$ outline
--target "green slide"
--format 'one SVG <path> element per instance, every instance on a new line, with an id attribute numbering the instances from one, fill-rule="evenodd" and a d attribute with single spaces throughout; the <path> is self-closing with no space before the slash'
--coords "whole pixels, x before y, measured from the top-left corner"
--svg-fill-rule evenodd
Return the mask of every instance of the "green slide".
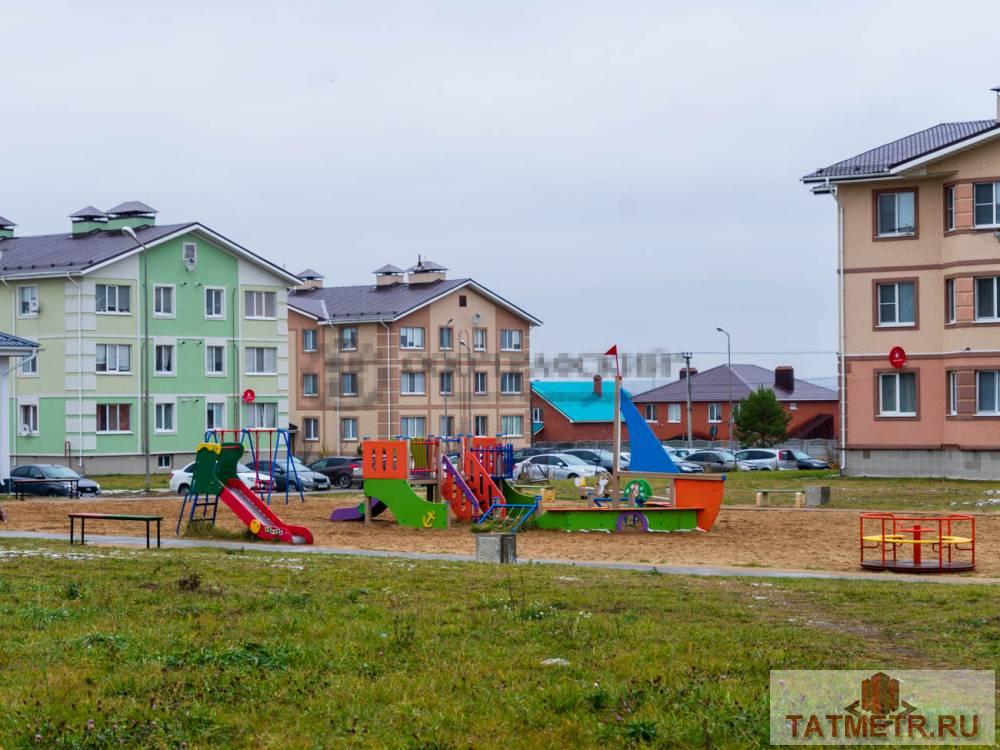
<path id="1" fill-rule="evenodd" d="M 447 528 L 449 508 L 447 503 L 432 503 L 422 499 L 414 492 L 406 480 L 398 479 L 365 479 L 364 484 L 364 491 L 367 496 L 380 501 L 388 507 L 399 524 L 416 528 Z"/>
<path id="2" fill-rule="evenodd" d="M 512 504 L 533 504 L 536 500 L 536 496 L 531 496 L 524 494 L 517 490 L 509 480 L 504 479 L 502 482 L 502 490 L 505 500 Z"/>

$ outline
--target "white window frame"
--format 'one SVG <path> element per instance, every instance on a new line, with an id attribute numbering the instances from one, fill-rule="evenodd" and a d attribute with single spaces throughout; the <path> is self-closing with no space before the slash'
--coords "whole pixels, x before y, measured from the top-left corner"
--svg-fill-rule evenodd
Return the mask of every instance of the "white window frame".
<path id="1" fill-rule="evenodd" d="M 476 371 L 473 375 L 473 395 L 488 395 L 488 371 Z M 482 387 L 480 390 L 480 380 L 482 380 Z"/>
<path id="2" fill-rule="evenodd" d="M 487 328 L 473 328 L 473 350 L 483 352 L 487 351 L 488 347 L 488 339 Z"/>
<path id="3" fill-rule="evenodd" d="M 422 371 L 402 371 L 400 374 L 400 394 L 408 396 L 421 396 L 426 395 L 426 373 Z"/>
<path id="4" fill-rule="evenodd" d="M 357 326 L 345 326 L 340 328 L 339 333 L 338 340 L 340 351 L 357 351 L 358 345 L 358 338 L 359 332 Z M 354 343 L 350 346 L 345 344 L 345 331 L 353 331 L 352 338 Z"/>
<path id="5" fill-rule="evenodd" d="M 454 371 L 450 370 L 444 370 L 439 373 L 439 395 L 454 395 Z M 446 375 L 448 380 L 448 389 L 445 388 L 445 379 Z"/>
<path id="6" fill-rule="evenodd" d="M 475 436 L 489 436 L 489 415 L 474 415 L 473 420 L 473 431 Z M 483 428 L 480 430 L 480 420 L 482 420 Z"/>
<path id="7" fill-rule="evenodd" d="M 182 261 L 187 268 L 189 253 L 189 249 L 191 252 L 190 256 L 192 265 L 196 265 L 198 260 L 198 250 L 197 243 L 193 242 L 184 242 L 182 245 Z"/>
<path id="8" fill-rule="evenodd" d="M 399 348 L 402 350 L 424 350 L 426 341 L 425 336 L 425 330 L 423 327 L 411 326 L 400 327 L 399 334 Z"/>
<path id="9" fill-rule="evenodd" d="M 206 430 L 211 429 L 224 429 L 226 426 L 226 401 L 208 401 L 206 398 L 205 407 L 205 424 Z M 214 406 L 220 406 L 221 419 L 219 424 L 209 425 L 209 421 L 208 416 L 210 411 L 214 411 Z"/>
<path id="10" fill-rule="evenodd" d="M 515 438 L 524 436 L 524 416 L 520 414 L 516 415 L 501 415 L 500 420 L 501 420 L 500 431 L 502 436 Z M 508 429 L 510 421 L 515 421 L 521 428 L 512 430 Z M 508 422 L 507 426 L 504 422 Z"/>
<path id="11" fill-rule="evenodd" d="M 500 350 L 506 352 L 518 352 L 523 351 L 523 330 L 519 329 L 501 329 L 500 334 Z M 509 339 L 506 343 L 504 339 Z"/>
<path id="12" fill-rule="evenodd" d="M 154 430 L 155 434 L 177 434 L 177 410 L 175 401 L 170 400 L 168 401 L 157 401 L 154 405 Z M 169 406 L 170 426 L 163 426 L 163 420 L 160 419 L 165 416 L 168 412 Z"/>
<path id="13" fill-rule="evenodd" d="M 532 407 L 531 413 L 532 423 L 539 422 L 539 423 L 544 421 L 544 411 L 543 407 Z"/>
<path id="14" fill-rule="evenodd" d="M 203 315 L 206 320 L 226 320 L 226 287 L 222 286 L 206 286 L 203 301 Z M 221 304 L 219 305 L 220 309 L 220 313 L 209 313 L 209 297 L 210 293 L 213 295 L 217 293 Z"/>
<path id="15" fill-rule="evenodd" d="M 643 416 L 646 422 L 653 423 L 657 422 L 656 409 L 656 403 L 647 403 L 643 405 Z"/>
<path id="16" fill-rule="evenodd" d="M 422 416 L 402 416 L 400 419 L 400 433 L 403 437 L 410 438 L 421 438 L 426 437 L 427 433 L 426 417 Z M 422 425 L 421 429 L 408 429 L 411 424 L 415 427 Z"/>
<path id="17" fill-rule="evenodd" d="M 168 469 L 172 467 L 173 463 L 173 456 L 170 454 L 161 454 L 157 456 L 157 468 L 162 469 Z"/>
<path id="18" fill-rule="evenodd" d="M 39 314 L 39 307 L 38 286 L 34 284 L 29 285 L 19 285 L 17 288 L 17 318 L 37 318 Z M 27 300 L 22 298 L 24 292 L 31 291 L 32 293 Z M 35 310 L 31 312 L 31 302 L 34 302 Z M 27 302 L 27 312 L 23 309 L 25 302 Z"/>
<path id="19" fill-rule="evenodd" d="M 120 344 L 98 343 L 95 349 L 95 373 L 99 375 L 132 375 L 132 370 L 131 366 L 132 360 L 131 344 Z M 98 370 L 96 351 L 104 347 L 105 355 L 105 370 Z M 120 368 L 121 359 L 119 351 L 123 349 L 128 352 L 128 369 L 124 370 Z M 112 348 L 115 353 L 115 369 L 108 369 L 109 358 L 108 353 Z"/>
<path id="20" fill-rule="evenodd" d="M 311 328 L 301 330 L 303 335 L 302 340 L 303 352 L 309 353 L 318 352 L 318 329 Z M 313 340 L 309 346 L 309 339 Z"/>
<path id="21" fill-rule="evenodd" d="M 947 412 L 948 416 L 955 416 L 958 414 L 957 405 L 957 371 L 948 371 L 946 384 L 947 386 Z M 978 373 L 977 375 L 977 410 L 978 408 Z"/>
<path id="22" fill-rule="evenodd" d="M 901 190 L 879 193 L 876 197 L 875 207 L 876 215 L 876 236 L 880 238 L 887 237 L 908 237 L 916 235 L 917 219 L 917 213 L 918 209 L 916 192 L 913 190 Z M 903 195 L 908 195 L 912 196 L 913 204 L 913 228 L 903 231 L 896 229 L 892 231 L 882 231 L 880 206 L 882 199 L 890 196 L 894 196 L 894 212 L 898 228 L 899 206 L 899 198 Z"/>
<path id="23" fill-rule="evenodd" d="M 359 377 L 358 373 L 352 372 L 342 372 L 340 375 L 340 395 L 344 397 L 354 397 L 359 395 Z M 351 383 L 351 389 L 347 390 L 347 383 Z"/>
<path id="24" fill-rule="evenodd" d="M 278 405 L 274 402 L 255 402 L 246 405 L 246 426 L 251 428 L 268 429 L 276 429 L 278 421 Z M 267 424 L 268 416 L 273 412 L 273 424 Z M 263 416 L 264 425 L 258 423 L 257 416 Z"/>
<path id="25" fill-rule="evenodd" d="M 886 282 L 876 282 L 876 307 L 877 311 L 876 328 L 894 328 L 915 327 L 917 320 L 917 308 L 918 302 L 916 281 L 888 281 Z M 913 289 L 913 321 L 900 321 L 900 293 L 899 288 L 904 285 L 910 285 Z M 882 304 L 881 289 L 893 287 L 893 299 L 892 304 L 895 316 L 895 321 L 882 322 Z"/>
<path id="26" fill-rule="evenodd" d="M 275 291 L 261 290 L 244 290 L 244 317 L 248 320 L 277 320 L 277 294 Z M 268 301 L 273 299 L 274 312 L 271 316 L 267 314 Z"/>
<path id="27" fill-rule="evenodd" d="M 1000 371 L 996 370 L 982 370 L 976 372 L 976 412 L 977 416 L 995 416 L 1000 415 Z M 993 386 L 994 410 L 990 411 L 984 411 L 980 409 L 981 376 L 986 373 L 993 373 L 994 384 Z"/>
<path id="28" fill-rule="evenodd" d="M 973 226 L 976 228 L 995 228 L 1000 226 L 1000 217 L 997 205 L 997 187 L 999 183 L 995 182 L 989 183 L 973 183 L 972 189 L 973 207 Z M 992 222 L 980 224 L 978 221 L 978 215 L 977 207 L 987 205 L 991 205 Z M 978 187 L 988 185 L 991 187 L 991 204 L 977 202 Z"/>
<path id="29" fill-rule="evenodd" d="M 952 231 L 955 229 L 955 190 L 954 186 L 949 186 L 945 188 L 945 232 Z"/>
<path id="30" fill-rule="evenodd" d="M 443 437 L 450 437 L 454 435 L 455 417 L 452 413 L 448 415 L 439 415 L 439 435 Z"/>
<path id="31" fill-rule="evenodd" d="M 517 372 L 505 372 L 501 374 L 501 395 L 519 395 L 523 393 L 523 373 Z M 513 381 L 514 388 L 509 387 L 513 384 L 509 381 Z"/>
<path id="32" fill-rule="evenodd" d="M 995 322 L 1000 320 L 1000 276 L 980 276 L 974 278 L 974 318 L 975 322 Z M 993 310 L 994 314 L 991 316 L 979 316 L 980 307 L 979 300 L 980 295 L 979 290 L 979 281 L 988 279 L 992 280 L 993 294 Z"/>
<path id="33" fill-rule="evenodd" d="M 946 323 L 954 323 L 957 321 L 956 308 L 956 303 L 955 278 L 950 278 L 945 280 Z"/>
<path id="34" fill-rule="evenodd" d="M 164 343 L 160 344 L 154 344 L 153 352 L 154 356 L 154 377 L 175 377 L 177 374 L 177 362 L 178 346 L 174 343 L 167 344 Z M 161 348 L 167 348 L 171 349 L 170 358 L 171 369 L 167 370 L 160 368 L 159 358 L 159 352 Z"/>
<path id="35" fill-rule="evenodd" d="M 454 326 L 439 326 L 439 351 L 451 351 L 454 347 Z M 445 336 L 445 332 L 447 331 L 448 343 L 447 347 L 443 342 Z"/>
<path id="36" fill-rule="evenodd" d="M 254 346 L 245 348 L 244 361 L 245 371 L 246 376 L 273 376 L 277 375 L 277 347 Z M 268 356 L 267 352 L 273 352 L 274 365 L 274 369 L 267 369 L 268 363 Z M 258 365 L 256 352 L 263 352 L 261 365 L 264 369 L 256 369 Z M 253 365 L 254 369 L 250 370 L 250 353 L 254 351 L 253 360 Z"/>
<path id="37" fill-rule="evenodd" d="M 341 441 L 346 442 L 356 442 L 358 439 L 358 417 L 342 417 L 340 421 Z M 349 425 L 350 425 L 352 429 L 348 430 L 344 428 Z"/>
<path id="38" fill-rule="evenodd" d="M 303 440 L 306 442 L 319 442 L 320 438 L 319 421 L 319 417 L 303 417 Z M 314 429 L 310 430 L 310 425 Z"/>
<path id="39" fill-rule="evenodd" d="M 710 402 L 708 405 L 708 423 L 714 424 L 718 424 L 722 422 L 722 404 L 719 402 Z M 713 417 L 713 412 L 715 416 Z"/>
<path id="40" fill-rule="evenodd" d="M 677 424 L 682 422 L 682 405 L 679 403 L 668 403 L 667 408 L 667 423 Z"/>
<path id="41" fill-rule="evenodd" d="M 133 421 L 133 416 L 130 403 L 112 402 L 96 404 L 96 408 L 97 418 L 95 424 L 95 432 L 99 435 L 130 434 L 134 432 L 131 428 Z M 100 430 L 99 423 L 100 421 L 99 416 L 102 408 L 106 410 L 106 423 L 110 424 L 111 408 L 115 411 L 115 423 L 120 426 L 122 420 L 120 418 L 122 408 L 127 409 L 129 414 L 129 419 L 130 429 L 126 430 L 117 429 L 113 429 Z"/>
<path id="42" fill-rule="evenodd" d="M 225 377 L 227 369 L 227 359 L 226 346 L 219 344 L 206 344 L 205 349 L 205 375 L 208 377 Z M 221 362 L 222 370 L 216 370 L 212 369 L 214 364 L 213 357 L 211 357 L 212 350 L 222 350 L 222 355 Z"/>
<path id="43" fill-rule="evenodd" d="M 912 372 L 883 372 L 878 374 L 878 416 L 891 418 L 898 417 L 911 418 L 917 416 L 916 406 L 918 402 L 917 383 L 916 374 Z M 914 401 L 915 410 L 912 412 L 904 412 L 899 409 L 901 389 L 901 377 L 905 375 L 913 377 L 915 386 Z M 884 383 L 886 378 L 894 378 L 896 383 L 895 397 L 896 405 L 895 410 L 883 410 L 884 401 L 883 396 Z"/>
<path id="44" fill-rule="evenodd" d="M 153 284 L 153 290 L 154 303 L 153 310 L 153 317 L 157 318 L 176 319 L 176 284 Z M 159 293 L 163 290 L 169 290 L 170 306 L 170 312 L 166 312 L 156 309 L 162 300 L 162 294 Z"/>
<path id="45" fill-rule="evenodd" d="M 303 397 L 314 398 L 319 398 L 319 376 L 314 373 L 303 373 L 302 378 L 302 393 Z M 311 392 L 307 391 L 307 383 L 309 378 L 311 378 L 314 385 L 314 390 Z"/>
<path id="46" fill-rule="evenodd" d="M 98 315 L 107 315 L 128 316 L 132 315 L 132 301 L 131 296 L 132 286 L 125 284 L 97 284 L 95 287 L 95 313 Z M 122 288 L 127 290 L 129 310 L 119 310 L 119 300 Z M 96 290 L 103 287 L 105 290 L 105 310 L 99 309 L 97 305 L 97 297 Z M 114 309 L 109 309 L 110 291 L 115 290 L 114 296 L 115 300 L 114 305 Z"/>
<path id="47" fill-rule="evenodd" d="M 27 378 L 36 378 L 39 376 L 38 361 L 41 353 L 37 352 L 35 354 L 26 356 L 20 357 L 21 363 L 17 368 L 17 373 L 18 377 Z"/>
<path id="48" fill-rule="evenodd" d="M 16 428 L 17 435 L 21 437 L 32 436 L 37 436 L 40 434 L 39 427 L 39 405 L 36 403 L 22 403 L 18 405 L 18 420 Z M 27 425 L 29 428 L 25 436 L 21 434 L 21 426 Z M 27 411 L 28 418 L 24 419 Z"/>

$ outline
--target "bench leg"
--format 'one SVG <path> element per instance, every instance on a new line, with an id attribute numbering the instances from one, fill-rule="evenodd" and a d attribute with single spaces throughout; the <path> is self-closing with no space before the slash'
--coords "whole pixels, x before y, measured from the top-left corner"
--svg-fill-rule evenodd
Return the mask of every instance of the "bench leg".
<path id="1" fill-rule="evenodd" d="M 146 520 L 146 548 L 150 550 L 150 522 Z"/>
<path id="2" fill-rule="evenodd" d="M 85 518 L 81 518 L 81 531 L 80 542 L 81 546 L 85 545 Z"/>
<path id="3" fill-rule="evenodd" d="M 157 519 L 157 534 L 156 536 L 157 546 L 158 550 L 161 547 L 160 530 L 161 521 Z"/>
<path id="4" fill-rule="evenodd" d="M 755 497 L 756 507 L 764 507 L 768 505 L 768 493 L 764 492 L 758 491 Z"/>
<path id="5" fill-rule="evenodd" d="M 75 519 L 71 517 L 70 519 L 71 523 L 70 534 L 70 542 L 71 547 L 74 543 Z"/>
<path id="6" fill-rule="evenodd" d="M 805 505 L 805 492 L 795 492 L 795 508 L 803 508 Z"/>

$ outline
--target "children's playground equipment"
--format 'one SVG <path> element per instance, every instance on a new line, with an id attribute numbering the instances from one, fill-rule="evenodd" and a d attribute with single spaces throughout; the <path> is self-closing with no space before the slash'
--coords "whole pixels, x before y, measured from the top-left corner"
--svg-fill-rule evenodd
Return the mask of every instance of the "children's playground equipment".
<path id="1" fill-rule="evenodd" d="M 967 514 L 953 514 L 941 516 L 918 516 L 887 513 L 861 513 L 859 524 L 860 564 L 864 569 L 914 573 L 941 573 L 971 571 L 975 568 L 975 517 Z M 910 551 L 907 556 L 899 554 L 908 547 Z M 866 551 L 876 553 L 866 557 Z"/>
<path id="2" fill-rule="evenodd" d="M 239 443 L 249 450 L 255 473 L 254 491 L 266 492 L 265 501 L 270 506 L 272 493 L 277 484 L 274 475 L 275 467 L 283 469 L 285 481 L 285 504 L 288 504 L 292 485 L 304 503 L 303 484 L 299 476 L 292 452 L 289 431 L 283 428 L 258 428 L 224 429 L 207 429 L 204 438 L 204 442 L 221 444 L 231 435 L 233 442 Z M 266 474 L 261 474 L 259 461 L 267 461 L 269 469 Z"/>
<path id="3" fill-rule="evenodd" d="M 191 482 L 191 488 L 183 500 L 177 526 L 178 535 L 187 510 L 189 522 L 203 522 L 215 525 L 219 499 L 236 514 L 259 539 L 276 540 L 294 544 L 313 544 L 313 536 L 308 528 L 284 523 L 255 492 L 247 487 L 237 474 L 237 466 L 245 453 L 242 442 L 204 442 L 197 447 Z"/>

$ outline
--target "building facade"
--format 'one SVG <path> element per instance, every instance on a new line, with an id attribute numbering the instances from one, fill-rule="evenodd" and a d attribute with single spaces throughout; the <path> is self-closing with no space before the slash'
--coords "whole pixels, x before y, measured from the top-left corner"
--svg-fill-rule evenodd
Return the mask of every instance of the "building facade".
<path id="1" fill-rule="evenodd" d="M 165 472 L 191 459 L 207 428 L 288 425 L 287 293 L 299 279 L 197 222 L 156 226 L 154 209 L 134 201 L 104 212 L 90 206 L 74 214 L 66 233 L 19 237 L 8 221 L 0 247 L 0 328 L 39 343 L 39 355 L 19 369 L 12 383 L 12 452 L 17 462 L 60 462 L 91 473 L 133 473 L 145 470 L 144 433 L 148 426 L 152 470 Z M 144 368 L 148 373 L 149 402 L 144 411 Z M 242 396 L 247 389 L 255 392 L 253 404 L 244 403 Z"/>
<path id="2" fill-rule="evenodd" d="M 304 455 L 354 454 L 361 438 L 411 437 L 464 434 L 501 435 L 518 446 L 530 440 L 529 381 L 531 330 L 540 320 L 471 279 L 447 279 L 445 269 L 430 261 L 422 261 L 405 272 L 391 265 L 377 270 L 374 285 L 325 287 L 317 273 L 304 270 L 304 284 L 289 297 L 289 343 L 293 351 L 292 420 L 297 428 L 297 451 Z"/>
<path id="3" fill-rule="evenodd" d="M 843 427 L 846 473 L 858 475 L 940 476 L 987 479 L 1000 477 L 1000 345 L 1000 120 L 992 119 L 941 124 L 824 168 L 802 178 L 816 193 L 833 195 L 837 207 L 841 321 L 841 369 L 846 417 Z"/>

